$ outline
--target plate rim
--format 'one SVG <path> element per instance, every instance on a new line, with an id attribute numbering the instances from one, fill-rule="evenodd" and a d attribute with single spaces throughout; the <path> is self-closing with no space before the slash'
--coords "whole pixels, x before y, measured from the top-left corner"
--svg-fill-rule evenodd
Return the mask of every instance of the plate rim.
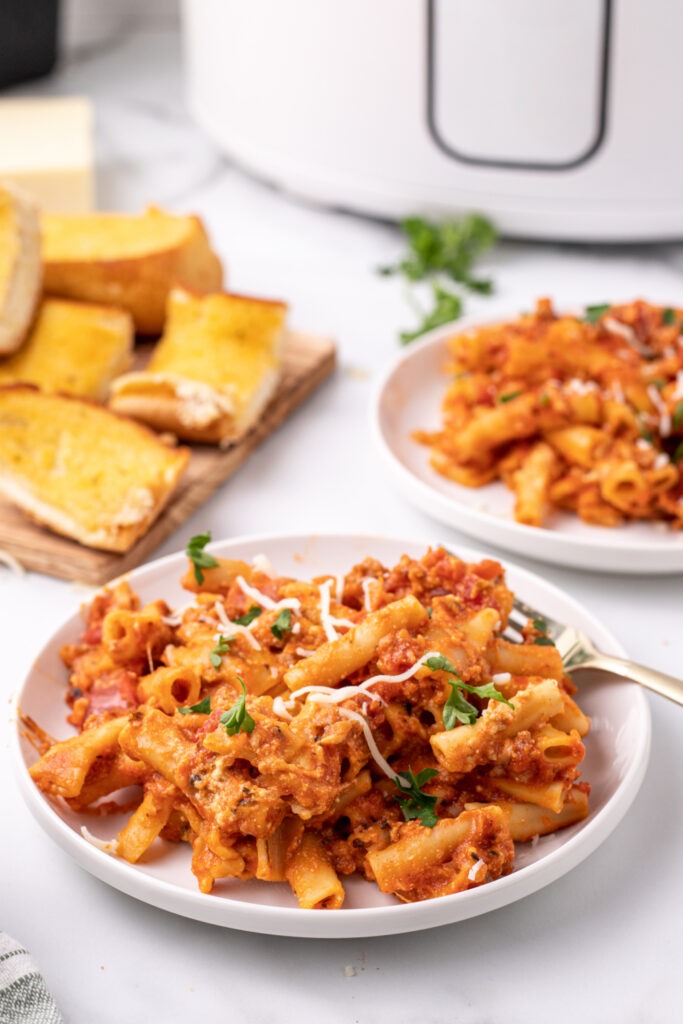
<path id="1" fill-rule="evenodd" d="M 640 723 L 637 743 L 623 778 L 607 801 L 568 841 L 542 858 L 480 888 L 415 903 L 344 909 L 329 913 L 221 898 L 178 887 L 172 882 L 147 873 L 92 846 L 64 820 L 31 780 L 21 745 L 21 726 L 18 712 L 22 696 L 40 659 L 51 649 L 59 632 L 78 620 L 79 611 L 70 611 L 42 645 L 14 698 L 10 742 L 14 772 L 23 801 L 42 830 L 81 867 L 111 887 L 156 908 L 198 921 L 243 931 L 287 937 L 335 939 L 369 937 L 405 933 L 453 924 L 502 908 L 553 883 L 589 856 L 616 828 L 635 799 L 647 769 L 651 743 L 651 710 L 644 692 L 636 683 L 628 683 Z M 270 542 L 305 545 L 313 539 L 329 543 L 380 542 L 402 548 L 429 547 L 430 541 L 372 534 L 323 532 L 315 533 L 258 533 L 212 541 L 208 549 L 217 553 Z M 573 596 L 540 575 L 507 559 L 501 560 L 505 571 L 537 582 L 567 606 L 574 607 L 607 639 L 608 652 L 624 656 L 624 649 L 611 631 Z M 144 564 L 112 580 L 106 587 L 125 579 L 167 572 L 175 562 L 183 564 L 184 552 L 179 550 Z M 458 544 L 454 553 L 468 560 L 492 557 L 477 549 Z"/>
<path id="2" fill-rule="evenodd" d="M 527 547 L 550 547 L 557 540 L 568 554 L 564 559 L 539 552 L 527 555 L 549 564 L 570 565 L 577 568 L 594 568 L 615 573 L 660 574 L 683 573 L 683 541 L 668 545 L 648 539 L 625 537 L 622 544 L 611 544 L 605 549 L 603 528 L 595 527 L 599 533 L 582 537 L 557 532 L 546 526 L 534 527 L 481 510 L 475 509 L 460 501 L 457 496 L 444 494 L 410 469 L 396 453 L 385 433 L 382 422 L 385 393 L 400 369 L 427 351 L 445 345 L 449 337 L 476 327 L 492 326 L 519 316 L 519 312 L 507 314 L 502 310 L 490 317 L 471 314 L 431 330 L 399 352 L 374 385 L 369 408 L 370 429 L 375 445 L 385 465 L 392 473 L 406 499 L 426 513 L 450 526 L 454 526 L 453 517 L 456 513 L 463 519 L 462 531 L 481 540 L 479 533 L 470 533 L 470 519 L 480 528 L 491 527 L 496 533 L 495 544 L 515 554 L 515 540 Z M 602 563 L 598 566 L 593 559 L 606 551 L 613 556 L 624 554 L 635 555 L 642 560 L 649 557 L 664 564 L 632 564 L 623 568 Z M 582 553 L 592 561 L 590 565 L 580 566 L 575 556 Z M 679 556 L 674 567 L 669 564 L 672 553 Z M 672 531 L 670 539 L 674 541 L 682 536 Z M 483 495 L 487 492 L 484 486 L 475 490 Z M 500 531 L 510 536 L 498 537 Z M 462 486 L 451 480 L 453 487 Z M 444 393 L 447 379 L 444 375 Z M 439 506 L 439 515 L 433 508 Z"/>

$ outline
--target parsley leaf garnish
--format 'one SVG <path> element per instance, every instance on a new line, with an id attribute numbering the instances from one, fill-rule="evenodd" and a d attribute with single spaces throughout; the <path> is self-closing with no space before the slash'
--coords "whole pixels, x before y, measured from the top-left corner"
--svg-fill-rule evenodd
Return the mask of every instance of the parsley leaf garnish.
<path id="1" fill-rule="evenodd" d="M 252 605 L 247 613 L 232 620 L 236 624 L 247 627 L 251 622 L 262 614 L 262 609 L 257 605 Z"/>
<path id="2" fill-rule="evenodd" d="M 442 654 L 438 654 L 425 660 L 424 664 L 434 671 L 446 671 L 458 676 L 457 671 L 450 661 Z"/>
<path id="3" fill-rule="evenodd" d="M 408 244 L 408 254 L 395 265 L 380 268 L 380 273 L 386 275 L 401 274 L 409 283 L 432 279 L 435 308 L 425 316 L 422 325 L 414 331 L 400 334 L 401 343 L 406 344 L 426 331 L 458 318 L 462 312 L 462 300 L 459 294 L 447 290 L 437 283 L 438 278 L 451 280 L 465 289 L 481 294 L 490 294 L 493 289 L 492 280 L 475 277 L 473 270 L 476 260 L 497 242 L 497 233 L 490 221 L 478 214 L 470 214 L 460 219 L 437 223 L 418 217 L 406 218 L 400 226 Z"/>
<path id="4" fill-rule="evenodd" d="M 609 303 L 586 306 L 584 320 L 589 323 L 596 323 L 604 313 L 605 313 L 611 308 Z"/>
<path id="5" fill-rule="evenodd" d="M 279 613 L 275 621 L 270 627 L 273 634 L 278 640 L 282 640 L 285 634 L 291 630 L 292 616 L 290 609 L 282 609 Z"/>
<path id="6" fill-rule="evenodd" d="M 447 681 L 451 687 L 451 693 L 443 707 L 443 720 L 445 729 L 449 731 L 455 727 L 456 723 L 467 724 L 474 724 L 479 714 L 479 710 L 463 696 L 463 690 L 485 699 L 493 699 L 513 707 L 514 705 L 501 694 L 492 682 L 478 686 L 465 683 L 458 674 L 449 660 L 444 655 L 440 654 L 429 658 L 423 663 L 434 671 L 446 671 L 452 674 L 453 678 Z"/>
<path id="7" fill-rule="evenodd" d="M 457 679 L 450 679 L 451 693 L 443 706 L 443 721 L 445 729 L 449 731 L 455 727 L 456 723 L 465 724 L 473 724 L 478 716 L 478 709 L 464 697 L 460 688 L 461 680 Z"/>
<path id="8" fill-rule="evenodd" d="M 473 291 L 488 294 L 492 289 L 491 281 L 474 278 L 471 271 L 476 259 L 495 244 L 498 234 L 490 221 L 478 214 L 470 214 L 459 220 L 452 220 L 438 224 L 419 217 L 413 217 L 403 220 L 400 225 L 409 246 L 408 255 L 396 265 L 382 268 L 382 273 L 387 274 L 401 273 L 411 281 L 422 280 L 435 273 L 440 272 Z"/>
<path id="9" fill-rule="evenodd" d="M 208 530 L 207 532 L 192 537 L 188 543 L 184 552 L 193 564 L 195 579 L 200 586 L 204 581 L 204 575 L 201 569 L 217 567 L 219 562 L 203 549 L 211 540 L 211 534 Z"/>
<path id="10" fill-rule="evenodd" d="M 669 308 L 662 311 L 662 320 L 663 324 L 668 325 L 673 325 L 676 321 L 676 315 L 673 309 Z"/>
<path id="11" fill-rule="evenodd" d="M 547 636 L 548 626 L 547 622 L 542 618 L 535 618 L 531 620 L 533 628 L 539 633 L 542 634 L 533 640 L 533 645 L 546 646 L 555 646 L 554 642 Z"/>
<path id="12" fill-rule="evenodd" d="M 400 333 L 401 344 L 407 344 L 428 331 L 459 318 L 462 313 L 462 300 L 460 296 L 443 288 L 439 283 L 433 283 L 433 292 L 435 305 L 431 312 L 425 315 L 421 324 L 414 331 L 405 331 Z"/>
<path id="13" fill-rule="evenodd" d="M 672 417 L 672 426 L 676 429 L 680 427 L 683 423 L 683 401 L 680 401 L 676 406 L 673 412 Z"/>
<path id="14" fill-rule="evenodd" d="M 518 390 L 498 396 L 498 403 L 506 403 L 518 397 L 523 394 L 523 390 Z"/>
<path id="15" fill-rule="evenodd" d="M 238 734 L 240 732 L 251 733 L 255 726 L 254 720 L 247 711 L 246 704 L 246 687 L 242 678 L 238 676 L 243 692 L 232 707 L 221 715 L 220 721 L 225 727 L 227 734 L 231 736 Z"/>
<path id="16" fill-rule="evenodd" d="M 226 636 L 220 634 L 219 637 L 218 642 L 209 655 L 210 662 L 215 669 L 220 669 L 222 662 L 222 656 L 229 651 L 229 644 L 235 639 L 234 635 Z"/>
<path id="17" fill-rule="evenodd" d="M 399 776 L 409 783 L 409 787 L 404 787 L 397 783 L 402 795 L 396 795 L 396 800 L 400 803 L 405 822 L 406 821 L 419 819 L 423 826 L 432 828 L 438 823 L 438 818 L 435 812 L 437 797 L 423 793 L 421 787 L 438 774 L 438 769 L 425 768 L 416 775 L 410 769 L 406 772 L 398 772 Z"/>
<path id="18" fill-rule="evenodd" d="M 180 707 L 177 709 L 179 713 L 185 715 L 194 713 L 209 714 L 211 710 L 210 702 L 210 698 L 207 694 L 201 701 L 194 705 L 187 707 Z"/>

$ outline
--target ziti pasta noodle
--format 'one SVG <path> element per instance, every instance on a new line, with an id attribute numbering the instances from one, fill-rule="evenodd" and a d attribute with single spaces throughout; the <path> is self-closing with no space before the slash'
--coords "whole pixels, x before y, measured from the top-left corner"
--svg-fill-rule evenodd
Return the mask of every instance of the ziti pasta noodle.
<path id="1" fill-rule="evenodd" d="M 623 305 L 588 306 L 583 316 L 556 315 L 549 299 L 540 299 L 534 313 L 522 315 L 518 320 L 472 329 L 449 338 L 450 359 L 445 370 L 451 377 L 442 406 L 442 427 L 437 432 L 416 431 L 414 439 L 430 448 L 430 464 L 441 474 L 464 486 L 478 487 L 500 478 L 515 494 L 514 519 L 529 526 L 545 525 L 556 508 L 572 511 L 587 523 L 613 527 L 632 520 L 657 520 L 676 529 L 683 528 L 683 309 L 665 308 L 638 301 Z"/>
<path id="2" fill-rule="evenodd" d="M 131 863 L 144 859 L 153 844 L 186 843 L 191 847 L 191 869 L 202 893 L 220 892 L 225 880 L 256 879 L 289 885 L 302 909 L 339 909 L 344 902 L 344 878 L 357 872 L 402 901 L 416 901 L 475 888 L 512 871 L 515 845 L 577 822 L 588 814 L 589 785 L 578 777 L 589 722 L 576 703 L 559 654 L 534 620 L 527 625 L 522 644 L 510 645 L 502 636 L 513 601 L 500 563 L 489 559 L 469 565 L 441 547 L 387 568 L 370 556 L 343 575 L 326 575 L 308 581 L 279 577 L 261 556 L 252 563 L 213 558 L 205 549 L 208 533 L 189 543 L 190 566 L 183 581 L 191 601 L 176 611 L 160 598 L 143 606 L 125 581 L 101 592 L 89 607 L 84 635 L 60 652 L 68 671 L 68 720 L 77 732 L 68 740 L 52 741 L 27 717 L 22 721 L 42 754 L 29 771 L 45 795 L 83 814 L 121 812 L 122 789 L 132 813 L 123 829 L 106 844 L 107 851 Z M 131 786 L 138 795 L 130 806 Z"/>

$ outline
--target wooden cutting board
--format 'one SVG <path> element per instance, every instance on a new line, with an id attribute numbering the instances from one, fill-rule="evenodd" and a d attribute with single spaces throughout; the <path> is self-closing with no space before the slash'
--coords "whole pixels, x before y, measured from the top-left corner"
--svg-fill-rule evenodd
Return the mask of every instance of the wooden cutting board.
<path id="1" fill-rule="evenodd" d="M 332 373 L 335 363 L 335 344 L 330 339 L 291 331 L 284 350 L 283 373 L 279 387 L 258 424 L 239 441 L 225 450 L 203 445 L 190 446 L 192 451 L 188 467 L 171 501 L 147 532 L 128 552 L 121 554 L 94 550 L 62 537 L 34 523 L 19 510 L 4 502 L 0 502 L 0 549 L 16 557 L 25 568 L 62 578 L 99 586 L 142 563 L 163 541 L 198 509 L 240 466 L 257 446 L 264 440 Z"/>

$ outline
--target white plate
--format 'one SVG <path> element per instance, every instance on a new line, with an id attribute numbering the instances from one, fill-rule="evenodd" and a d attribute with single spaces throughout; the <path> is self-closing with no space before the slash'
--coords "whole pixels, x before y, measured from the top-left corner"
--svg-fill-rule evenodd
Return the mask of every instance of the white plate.
<path id="1" fill-rule="evenodd" d="M 673 573 L 683 571 L 683 531 L 674 531 L 663 524 L 633 523 L 609 529 L 584 523 L 576 515 L 554 510 L 550 526 L 537 528 L 515 522 L 513 515 L 514 495 L 501 481 L 475 489 L 462 486 L 437 473 L 429 464 L 429 449 L 410 438 L 415 429 L 438 430 L 441 425 L 441 408 L 449 377 L 442 371 L 447 360 L 447 339 L 456 333 L 485 322 L 471 317 L 437 330 L 409 346 L 381 382 L 374 401 L 372 428 L 382 459 L 405 497 L 427 514 L 474 537 L 522 555 L 570 567 L 622 573 Z M 515 318 L 516 314 L 495 317 L 497 322 Z"/>
<path id="2" fill-rule="evenodd" d="M 79 816 L 50 803 L 33 784 L 26 768 L 37 756 L 17 727 L 13 743 L 21 791 L 32 813 L 47 833 L 86 870 L 110 885 L 152 905 L 197 920 L 243 930 L 296 937 L 345 938 L 407 932 L 459 921 L 500 907 L 525 896 L 560 877 L 589 855 L 612 831 L 630 806 L 645 772 L 649 751 L 650 729 L 649 705 L 637 685 L 609 677 L 585 678 L 579 702 L 593 720 L 582 776 L 593 784 L 590 815 L 584 822 L 542 839 L 535 845 L 518 845 L 516 867 L 510 875 L 476 889 L 415 904 L 400 904 L 360 878 L 345 880 L 348 899 L 340 911 L 300 910 L 286 884 L 232 881 L 220 884 L 215 895 L 200 894 L 190 868 L 188 846 L 156 842 L 147 861 L 134 866 L 112 857 L 89 844 L 79 833 L 82 823 L 103 840 L 113 837 L 123 820 Z M 421 556 L 426 544 L 382 538 L 355 536 L 247 537 L 210 546 L 215 553 L 250 560 L 259 552 L 265 553 L 279 572 L 302 577 L 346 570 L 368 554 L 393 565 L 403 553 Z M 40 652 L 18 698 L 22 710 L 58 739 L 73 734 L 64 721 L 66 672 L 58 656 L 62 644 L 75 641 L 84 627 L 79 615 L 74 615 L 56 633 Z M 618 642 L 581 606 L 549 583 L 519 567 L 508 566 L 508 582 L 520 597 L 553 616 L 586 629 L 605 652 L 623 654 Z M 127 576 L 144 601 L 164 597 L 172 607 L 187 603 L 187 594 L 177 583 L 187 560 L 179 553 L 142 567 Z M 456 552 L 469 561 L 483 556 L 466 548 Z"/>

